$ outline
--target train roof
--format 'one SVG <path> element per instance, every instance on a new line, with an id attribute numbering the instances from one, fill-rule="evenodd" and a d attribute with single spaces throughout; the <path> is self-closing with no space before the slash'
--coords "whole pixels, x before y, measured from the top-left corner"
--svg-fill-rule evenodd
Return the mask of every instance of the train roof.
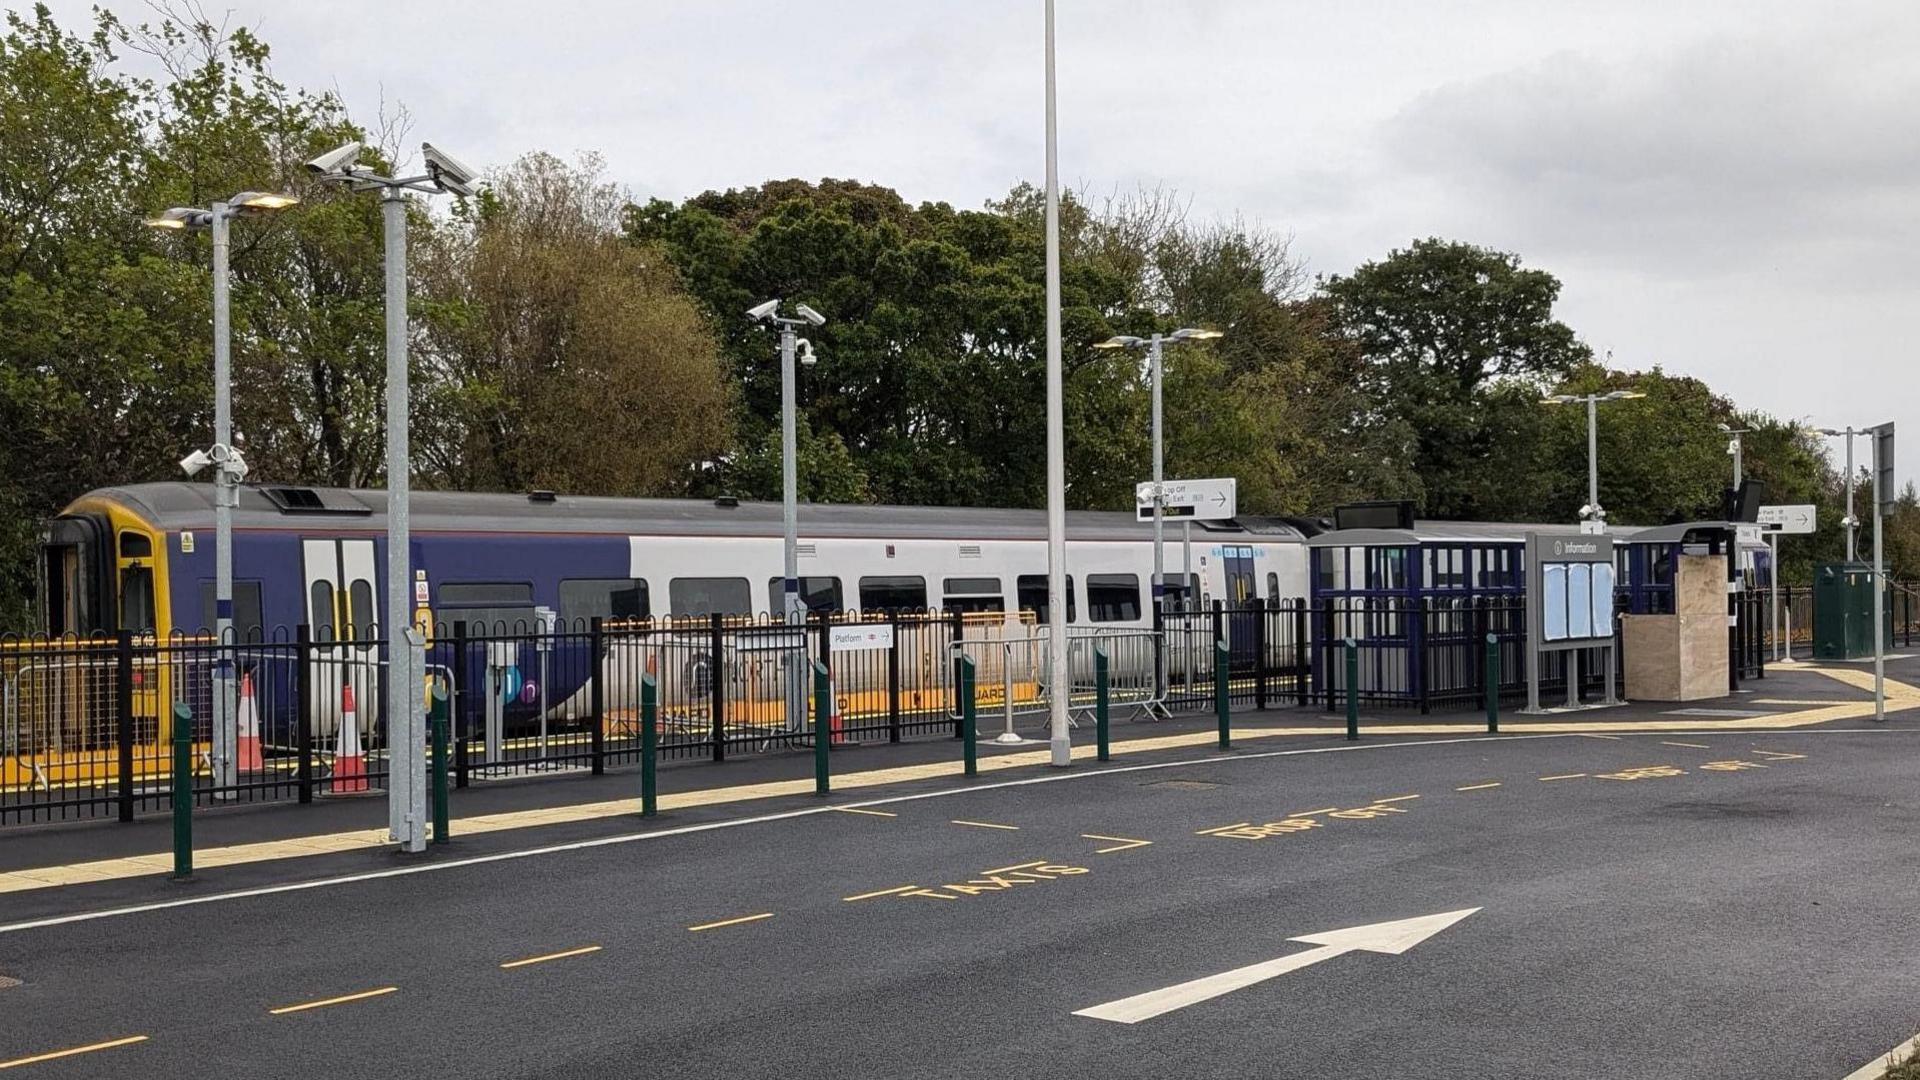
<path id="1" fill-rule="evenodd" d="M 776 502 L 425 491 L 415 491 L 409 503 L 411 529 L 422 532 L 471 532 L 776 537 L 782 535 L 782 506 Z M 1027 509 L 801 504 L 800 527 L 804 537 L 881 537 L 891 539 L 1045 539 L 1045 511 Z M 243 485 L 233 519 L 237 529 L 292 529 L 317 532 L 383 532 L 386 526 L 386 491 L 374 489 Z M 86 496 L 121 503 L 164 531 L 213 528 L 214 485 L 156 482 L 99 489 Z M 1150 526 L 1130 512 L 1069 511 L 1067 533 L 1073 540 L 1139 540 L 1150 536 Z M 1253 541 L 1302 542 L 1305 534 L 1284 520 L 1250 517 L 1231 522 L 1204 522 L 1199 531 L 1213 538 L 1223 533 Z"/>
<path id="2" fill-rule="evenodd" d="M 1312 537 L 1308 542 L 1315 547 L 1406 546 L 1427 543 L 1524 543 L 1528 533 L 1550 536 L 1581 536 L 1579 525 L 1560 523 L 1539 524 L 1420 520 L 1410 529 L 1352 529 L 1327 531 Z M 1699 521 L 1660 526 L 1609 526 L 1608 534 L 1621 543 L 1681 543 L 1704 542 L 1711 534 L 1735 531 L 1736 524 L 1716 521 Z"/>

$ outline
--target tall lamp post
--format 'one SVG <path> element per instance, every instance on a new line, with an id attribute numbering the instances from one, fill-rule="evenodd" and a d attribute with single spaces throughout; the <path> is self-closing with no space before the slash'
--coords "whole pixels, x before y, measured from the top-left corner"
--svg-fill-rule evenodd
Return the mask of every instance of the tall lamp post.
<path id="1" fill-rule="evenodd" d="M 248 469 L 232 435 L 229 227 L 233 218 L 259 216 L 294 205 L 300 200 L 289 194 L 244 191 L 227 200 L 215 202 L 208 208 L 173 207 L 146 222 L 151 227 L 168 230 L 208 230 L 212 238 L 213 337 L 215 408 L 213 446 L 191 453 L 180 463 L 190 477 L 213 465 L 215 489 L 215 639 L 220 652 L 213 671 L 212 766 L 216 788 L 231 788 L 236 782 L 234 672 L 233 648 L 237 643 L 233 624 L 232 513 Z"/>
<path id="2" fill-rule="evenodd" d="M 1154 610 L 1161 611 L 1165 607 L 1164 536 L 1163 508 L 1164 504 L 1163 427 L 1163 346 L 1168 343 L 1215 339 L 1223 336 L 1220 331 L 1197 328 L 1182 328 L 1165 335 L 1156 332 L 1146 338 L 1128 335 L 1117 335 L 1094 346 L 1099 349 L 1147 349 L 1150 360 L 1151 399 L 1152 477 L 1154 552 L 1152 591 Z M 1189 584 L 1183 577 L 1182 589 Z"/>
<path id="3" fill-rule="evenodd" d="M 464 197 L 473 196 L 477 173 L 428 143 L 422 144 L 425 173 L 406 177 L 381 176 L 356 163 L 363 145 L 352 141 L 307 163 L 307 168 L 322 180 L 346 184 L 356 192 L 377 191 L 381 193 L 384 233 L 385 337 L 387 368 L 387 596 L 385 630 L 388 664 L 384 695 L 388 734 L 390 834 L 406 852 L 424 852 L 427 846 L 424 761 L 424 672 L 413 669 L 413 646 L 420 636 L 412 631 L 409 614 L 412 591 L 409 515 L 410 484 L 408 336 L 406 193 L 448 193 Z"/>
<path id="4" fill-rule="evenodd" d="M 1045 316 L 1046 458 L 1048 578 L 1048 676 L 1050 765 L 1063 768 L 1072 764 L 1069 719 L 1070 674 L 1068 653 L 1066 577 L 1064 421 L 1061 327 L 1061 294 L 1059 250 L 1054 0 L 1046 0 L 1044 41 L 1045 157 Z"/>
<path id="5" fill-rule="evenodd" d="M 1641 391 L 1617 390 L 1608 393 L 1580 395 L 1566 394 L 1551 395 L 1542 399 L 1543 404 L 1554 405 L 1582 403 L 1586 404 L 1589 487 L 1588 502 L 1579 512 L 1583 532 L 1604 533 L 1606 513 L 1599 502 L 1597 482 L 1597 402 L 1636 399 L 1647 396 Z"/>

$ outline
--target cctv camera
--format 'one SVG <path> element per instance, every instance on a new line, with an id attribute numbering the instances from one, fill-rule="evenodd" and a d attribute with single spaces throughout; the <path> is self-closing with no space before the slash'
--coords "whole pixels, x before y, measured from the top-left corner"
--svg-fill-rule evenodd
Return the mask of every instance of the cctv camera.
<path id="1" fill-rule="evenodd" d="M 212 457 L 205 450 L 196 450 L 181 459 L 179 463 L 184 472 L 190 477 L 194 476 L 213 463 Z"/>
<path id="2" fill-rule="evenodd" d="M 308 170 L 318 175 L 328 175 L 350 170 L 362 148 L 362 144 L 355 140 L 319 156 L 307 163 Z"/>
<path id="3" fill-rule="evenodd" d="M 751 320 L 761 320 L 770 318 L 776 310 L 780 300 L 776 298 L 750 308 L 746 313 L 747 317 Z"/>
<path id="4" fill-rule="evenodd" d="M 806 304 L 799 304 L 796 309 L 800 315 L 815 326 L 822 326 L 827 321 L 824 316 Z"/>
<path id="5" fill-rule="evenodd" d="M 469 197 L 474 194 L 473 182 L 477 175 L 472 169 L 430 144 L 423 142 L 422 151 L 429 176 L 444 190 L 452 194 Z"/>
<path id="6" fill-rule="evenodd" d="M 797 342 L 799 350 L 799 363 L 803 366 L 812 367 L 816 362 L 816 358 L 810 341 L 800 338 Z"/>
<path id="7" fill-rule="evenodd" d="M 1578 511 L 1578 516 L 1584 518 L 1593 515 L 1593 507 L 1589 504 L 1583 504 Z"/>

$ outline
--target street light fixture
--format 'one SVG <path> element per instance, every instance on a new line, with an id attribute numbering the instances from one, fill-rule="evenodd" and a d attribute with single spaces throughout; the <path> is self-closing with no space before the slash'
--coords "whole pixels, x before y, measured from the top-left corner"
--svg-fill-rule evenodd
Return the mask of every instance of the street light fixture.
<path id="1" fill-rule="evenodd" d="M 381 192 L 384 234 L 385 327 L 387 371 L 387 582 L 386 629 L 388 670 L 384 692 L 390 752 L 389 832 L 407 853 L 427 850 L 424 760 L 424 672 L 414 668 L 413 640 L 408 608 L 413 595 L 410 561 L 410 465 L 409 432 L 410 410 L 407 355 L 406 192 L 473 194 L 476 173 L 428 143 L 421 144 L 426 173 L 407 177 L 381 176 L 357 162 L 363 145 L 352 141 L 316 157 L 305 166 L 322 181 L 346 184 L 353 190 Z"/>
<path id="2" fill-rule="evenodd" d="M 1149 352 L 1151 373 L 1152 483 L 1154 543 L 1154 561 L 1152 588 L 1154 610 L 1158 613 L 1165 610 L 1165 582 L 1163 544 L 1164 473 L 1163 468 L 1163 347 L 1165 343 L 1216 339 L 1223 336 L 1219 330 L 1191 328 L 1180 328 L 1165 336 L 1157 332 L 1146 338 L 1129 335 L 1117 335 L 1097 344 L 1093 348 L 1105 350 L 1146 348 Z M 1183 569 L 1182 586 L 1184 591 L 1190 582 L 1191 569 L 1190 546 L 1190 522 L 1183 520 L 1183 548 L 1186 565 Z"/>
<path id="3" fill-rule="evenodd" d="M 1597 482 L 1597 403 L 1603 401 L 1629 400 L 1646 397 L 1643 392 L 1628 390 L 1617 390 L 1608 393 L 1583 395 L 1565 394 L 1550 395 L 1542 399 L 1542 404 L 1553 405 L 1585 403 L 1587 412 L 1589 495 L 1587 503 L 1579 509 L 1578 516 L 1582 518 L 1581 527 L 1583 532 L 1604 533 L 1606 513 L 1599 502 Z"/>
<path id="4" fill-rule="evenodd" d="M 232 512 L 248 470 L 231 428 L 231 348 L 229 226 L 234 218 L 259 216 L 297 204 L 297 196 L 248 191 L 205 208 L 173 207 L 145 222 L 151 227 L 173 231 L 210 231 L 212 242 L 213 330 L 215 409 L 213 446 L 191 453 L 180 463 L 189 477 L 214 465 L 215 501 L 215 637 L 219 653 L 213 670 L 212 765 L 216 788 L 231 789 L 238 776 L 233 720 L 236 712 L 233 647 L 237 644 L 233 627 Z"/>

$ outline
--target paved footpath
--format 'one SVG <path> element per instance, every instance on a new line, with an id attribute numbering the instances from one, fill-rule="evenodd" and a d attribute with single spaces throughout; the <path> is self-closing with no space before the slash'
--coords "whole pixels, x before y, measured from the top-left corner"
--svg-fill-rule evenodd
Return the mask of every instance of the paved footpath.
<path id="1" fill-rule="evenodd" d="M 0 1065 L 39 1077 L 838 1077 L 1637 1078 L 1841 1077 L 1920 1026 L 1920 973 L 1910 945 L 1920 918 L 1920 798 L 1911 782 L 1920 729 L 1903 724 L 1560 734 L 1249 740 L 1232 754 L 1173 746 L 1071 771 L 1007 768 L 971 785 L 946 778 L 867 788 L 829 801 L 782 799 L 640 823 L 625 818 L 569 840 L 494 850 L 477 837 L 423 862 L 381 855 L 383 869 L 264 881 L 251 889 L 122 881 L 9 895 L 1 929 Z M 63 910 L 23 919 L 14 905 L 53 901 Z M 140 902 L 107 904 L 108 891 L 138 889 Z M 234 875 L 286 870 L 285 862 L 229 869 Z"/>
<path id="2" fill-rule="evenodd" d="M 1776 665 L 1769 680 L 1751 682 L 1741 696 L 1704 708 L 1646 705 L 1568 713 L 1548 718 L 1505 715 L 1500 731 L 1510 735 L 1573 734 L 1612 736 L 1646 732 L 1779 730 L 1864 723 L 1871 719 L 1871 673 L 1860 666 Z M 197 815 L 195 871 L 206 878 L 228 870 L 343 854 L 384 855 L 392 847 L 384 822 L 384 798 L 342 800 L 322 809 L 280 805 Z M 133 827 L 104 823 L 0 832 L 0 896 L 166 876 L 173 868 L 167 819 L 158 816 Z M 468 841 L 500 834 L 511 845 L 562 826 L 624 824 L 640 811 L 632 772 L 582 783 L 586 778 L 520 782 L 458 793 L 455 807 L 494 805 L 455 818 L 449 833 Z M 814 794 L 810 754 L 784 754 L 719 767 L 696 765 L 663 769 L 662 811 L 714 811 Z M 961 777 L 952 740 L 934 739 L 897 747 L 872 747 L 835 754 L 835 792 L 886 791 Z M 1186 716 L 1171 724 L 1117 724 L 1113 755 L 1125 760 L 1216 745 L 1217 731 L 1209 718 Z M 1243 747 L 1277 739 L 1326 743 L 1344 728 L 1319 709 L 1237 713 L 1233 741 Z M 1484 731 L 1480 718 L 1424 721 L 1401 716 L 1368 717 L 1363 727 L 1369 738 L 1422 739 L 1453 737 Z M 1047 765 L 1047 749 L 1005 749 L 983 742 L 980 769 L 984 776 Z M 1889 682 L 1889 707 L 1896 718 L 1920 709 L 1920 690 L 1896 677 Z M 1920 658 L 1902 657 L 1889 670 L 1920 682 Z M 1093 761 L 1090 733 L 1081 731 L 1074 761 Z M 44 909 L 15 903 L 15 911 Z"/>

